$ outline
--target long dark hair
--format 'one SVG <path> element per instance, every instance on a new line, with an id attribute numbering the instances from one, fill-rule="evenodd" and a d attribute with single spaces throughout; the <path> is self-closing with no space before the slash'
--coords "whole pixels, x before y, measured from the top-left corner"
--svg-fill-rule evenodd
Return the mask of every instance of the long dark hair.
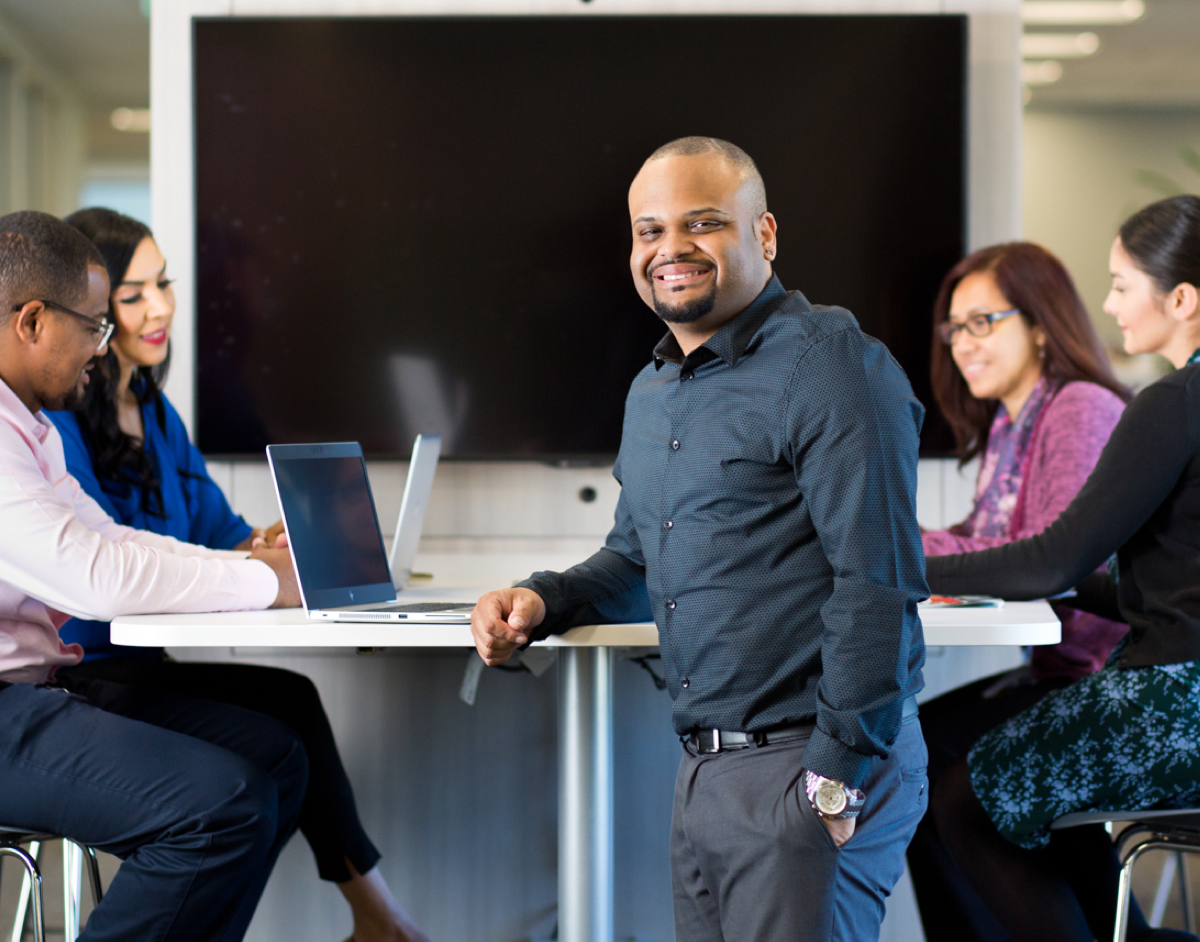
<path id="1" fill-rule="evenodd" d="M 935 326 L 948 319 L 951 297 L 961 281 L 969 274 L 985 272 L 992 274 L 1000 291 L 1030 327 L 1041 327 L 1045 334 L 1042 374 L 1056 386 L 1072 381 L 1084 381 L 1102 386 L 1129 402 L 1130 392 L 1115 379 L 1102 346 L 1071 277 L 1059 260 L 1045 248 L 1029 242 L 1012 242 L 981 249 L 960 261 L 943 279 L 934 308 L 934 335 L 931 359 L 932 386 L 935 399 L 953 429 L 961 466 L 986 448 L 989 431 L 998 409 L 998 401 L 975 399 L 953 360 L 949 346 L 938 337 Z"/>
<path id="2" fill-rule="evenodd" d="M 1143 208 L 1124 222 L 1119 231 L 1120 243 L 1138 267 L 1150 277 L 1160 292 L 1170 292 L 1181 283 L 1188 283 L 1200 289 L 1200 197 L 1193 195 L 1182 195 L 1158 201 Z"/>
<path id="3" fill-rule="evenodd" d="M 119 378 L 119 364 L 111 345 L 91 372 L 83 403 L 77 414 L 82 431 L 92 450 L 93 467 L 98 478 L 131 486 L 140 489 L 142 509 L 149 515 L 163 517 L 161 486 L 155 467 L 140 441 L 128 435 L 119 428 L 116 390 Z M 147 238 L 153 238 L 151 230 L 142 222 L 107 208 L 86 208 L 71 214 L 65 221 L 87 236 L 98 249 L 104 261 L 113 291 L 123 281 L 138 246 Z M 165 431 L 166 413 L 161 392 L 169 364 L 169 355 L 155 367 L 136 367 L 129 385 L 140 405 L 153 404 L 158 426 Z M 115 306 L 110 302 L 110 319 L 116 320 Z"/>

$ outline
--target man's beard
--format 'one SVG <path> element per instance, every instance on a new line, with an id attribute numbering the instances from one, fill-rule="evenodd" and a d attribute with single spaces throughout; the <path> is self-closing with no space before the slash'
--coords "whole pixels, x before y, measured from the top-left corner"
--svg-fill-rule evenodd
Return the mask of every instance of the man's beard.
<path id="1" fill-rule="evenodd" d="M 43 402 L 42 408 L 51 411 L 76 411 L 83 407 L 86 396 L 86 386 L 78 382 L 70 391 L 52 400 Z"/>
<path id="2" fill-rule="evenodd" d="M 679 305 L 669 306 L 661 300 L 655 287 L 652 287 L 653 308 L 658 317 L 665 323 L 686 324 L 694 323 L 709 314 L 715 308 L 716 294 L 716 287 L 715 282 L 705 295 Z"/>

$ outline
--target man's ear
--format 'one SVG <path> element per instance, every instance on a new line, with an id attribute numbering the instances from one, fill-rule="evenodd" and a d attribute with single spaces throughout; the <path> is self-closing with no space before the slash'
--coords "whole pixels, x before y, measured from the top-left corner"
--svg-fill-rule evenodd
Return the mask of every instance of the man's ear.
<path id="1" fill-rule="evenodd" d="M 44 333 L 46 320 L 46 307 L 39 301 L 33 300 L 28 302 L 12 314 L 6 326 L 15 333 L 20 342 L 27 344 L 35 344 L 41 339 Z"/>
<path id="2" fill-rule="evenodd" d="M 772 212 L 763 212 L 758 219 L 759 236 L 763 249 L 764 257 L 769 261 L 773 261 L 777 251 L 777 224 Z"/>

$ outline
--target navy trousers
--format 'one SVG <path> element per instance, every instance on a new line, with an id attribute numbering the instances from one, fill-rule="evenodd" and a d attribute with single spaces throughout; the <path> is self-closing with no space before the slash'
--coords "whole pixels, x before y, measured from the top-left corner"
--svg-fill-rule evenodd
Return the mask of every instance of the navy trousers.
<path id="1" fill-rule="evenodd" d="M 241 707 L 279 719 L 298 735 L 309 760 L 309 780 L 297 826 L 310 845 L 322 879 L 341 883 L 352 879 L 347 860 L 358 874 L 366 874 L 376 866 L 381 856 L 361 825 L 351 784 L 346 773 L 318 691 L 310 679 L 292 671 L 250 664 L 201 663 L 119 657 L 95 659 L 57 673 L 69 687 L 77 678 L 101 679 L 132 687 L 164 691 Z"/>
<path id="2" fill-rule="evenodd" d="M 274 862 L 295 827 L 307 781 L 307 757 L 296 735 L 279 721 L 242 708 L 80 678 L 65 688 L 15 684 L 0 687 L 0 823 L 62 834 L 120 857 L 124 861 L 100 905 L 92 912 L 80 942 L 217 940 L 235 942 L 243 937 Z"/>
<path id="3" fill-rule="evenodd" d="M 874 759 L 863 789 L 868 796 L 851 839 L 839 848 L 810 804 L 804 790 L 801 758 L 807 739 L 701 756 L 686 745 L 677 778 L 671 837 L 671 852 L 676 938 L 681 942 L 871 942 L 878 938 L 888 896 L 904 870 L 904 852 L 927 806 L 926 749 L 916 716 L 904 722 L 888 759 Z"/>

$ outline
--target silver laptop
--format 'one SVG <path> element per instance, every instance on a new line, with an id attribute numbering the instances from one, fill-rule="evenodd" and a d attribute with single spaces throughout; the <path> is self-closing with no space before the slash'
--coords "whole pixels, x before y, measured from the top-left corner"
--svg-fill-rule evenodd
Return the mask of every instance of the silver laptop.
<path id="1" fill-rule="evenodd" d="M 302 601 L 310 620 L 456 624 L 468 624 L 475 602 L 466 600 L 398 602 L 361 449 L 357 443 L 268 445 L 267 455 L 287 537 L 291 545 Z M 401 545 L 400 533 L 393 545 L 394 555 Z M 411 556 L 406 564 L 411 572 Z"/>
<path id="2" fill-rule="evenodd" d="M 393 584 L 398 593 L 407 587 L 412 578 L 414 560 L 418 549 L 441 449 L 442 440 L 439 434 L 420 434 L 415 438 L 406 482 L 389 558 L 389 563 Z"/>

